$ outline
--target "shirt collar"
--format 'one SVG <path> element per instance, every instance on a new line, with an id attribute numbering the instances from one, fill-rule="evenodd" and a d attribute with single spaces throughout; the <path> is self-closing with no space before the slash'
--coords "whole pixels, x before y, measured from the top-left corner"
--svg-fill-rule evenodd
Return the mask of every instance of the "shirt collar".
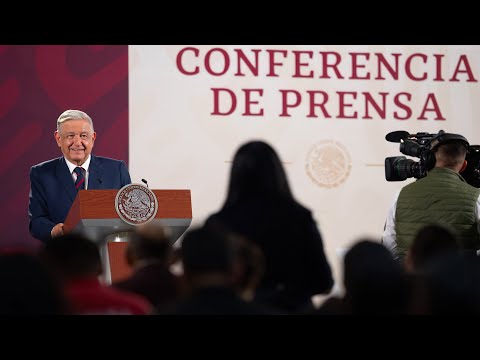
<path id="1" fill-rule="evenodd" d="M 72 174 L 74 170 L 78 165 L 75 164 L 71 162 L 64 157 L 65 160 L 71 174 Z M 87 172 L 88 172 L 89 166 L 91 159 L 91 155 L 89 155 L 87 159 L 81 167 Z"/>

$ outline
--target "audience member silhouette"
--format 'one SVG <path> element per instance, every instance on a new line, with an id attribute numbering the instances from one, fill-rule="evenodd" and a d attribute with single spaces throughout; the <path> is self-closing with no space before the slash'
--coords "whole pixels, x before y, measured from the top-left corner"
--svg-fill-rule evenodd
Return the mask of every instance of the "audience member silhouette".
<path id="1" fill-rule="evenodd" d="M 234 286 L 234 268 L 235 250 L 232 238 L 228 237 L 222 232 L 215 231 L 208 227 L 190 229 L 182 240 L 180 253 L 183 266 L 183 274 L 187 290 L 185 298 L 175 305 L 164 311 L 160 311 L 159 314 L 208 315 L 251 315 L 270 314 L 269 310 L 241 298 Z"/>
<path id="2" fill-rule="evenodd" d="M 318 309 L 317 314 L 340 314 L 373 315 L 406 314 L 409 310 L 410 298 L 410 291 L 409 282 L 402 267 L 393 257 L 392 253 L 385 247 L 378 242 L 366 239 L 362 239 L 355 243 L 346 253 L 344 257 L 344 277 L 345 295 L 343 299 L 334 298 L 328 301 Z"/>
<path id="3" fill-rule="evenodd" d="M 265 260 L 260 247 L 242 235 L 230 232 L 230 230 L 221 223 L 212 221 L 205 226 L 211 231 L 217 232 L 221 236 L 228 237 L 234 249 L 233 272 L 233 287 L 242 298 L 247 301 L 255 301 L 256 290 L 264 275 L 265 269 Z"/>
<path id="4" fill-rule="evenodd" d="M 144 296 L 156 307 L 157 307 L 175 300 L 179 295 L 180 288 L 178 279 L 169 270 L 172 252 L 172 242 L 168 231 L 169 229 L 159 225 L 149 223 L 139 227 L 130 235 L 126 250 L 126 261 L 133 268 L 133 272 L 130 277 L 113 284 L 113 287 L 138 294 Z"/>
<path id="5" fill-rule="evenodd" d="M 59 237 L 53 238 L 44 244 L 40 251 L 40 255 L 51 267 L 59 277 L 63 284 L 66 297 L 70 304 L 73 314 L 126 314 L 136 315 L 147 314 L 151 312 L 152 306 L 144 297 L 112 288 L 104 285 L 100 282 L 99 277 L 103 272 L 99 250 L 96 244 L 81 235 L 71 233 Z"/>
<path id="6" fill-rule="evenodd" d="M 394 258 L 391 252 L 381 244 L 372 240 L 365 239 L 359 241 L 350 248 L 345 255 L 344 260 L 344 272 L 345 298 L 353 314 L 402 314 L 407 313 L 410 297 L 409 282 L 403 268 Z"/>
<path id="7" fill-rule="evenodd" d="M 426 307 L 416 312 L 421 314 L 442 315 L 480 315 L 480 264 L 478 260 L 466 255 L 462 253 L 446 253 L 428 264 L 425 268 L 422 274 L 424 287 L 423 293 L 426 297 L 424 303 Z"/>
<path id="8" fill-rule="evenodd" d="M 226 227 L 232 232 L 244 236 L 259 246 L 265 258 L 265 274 L 257 289 L 255 300 L 287 312 L 295 312 L 308 306 L 312 306 L 311 297 L 316 294 L 328 293 L 332 289 L 333 281 L 330 266 L 325 255 L 321 236 L 310 211 L 296 201 L 291 193 L 285 171 L 275 150 L 268 144 L 262 141 L 252 141 L 240 146 L 233 159 L 227 197 L 221 210 L 208 218 L 206 224 L 219 223 Z"/>
<path id="9" fill-rule="evenodd" d="M 67 314 L 69 310 L 61 289 L 60 284 L 57 283 L 47 267 L 34 254 L 9 252 L 0 254 L 0 287 L 2 295 L 0 297 L 0 315 L 17 315 L 21 316 L 34 315 L 50 315 Z"/>
<path id="10" fill-rule="evenodd" d="M 460 251 L 460 246 L 458 240 L 450 230 L 440 225 L 432 224 L 433 225 L 428 225 L 420 229 L 407 253 L 405 264 L 407 271 L 411 272 L 419 271 L 429 262 L 442 255 L 449 253 L 455 253 Z"/>

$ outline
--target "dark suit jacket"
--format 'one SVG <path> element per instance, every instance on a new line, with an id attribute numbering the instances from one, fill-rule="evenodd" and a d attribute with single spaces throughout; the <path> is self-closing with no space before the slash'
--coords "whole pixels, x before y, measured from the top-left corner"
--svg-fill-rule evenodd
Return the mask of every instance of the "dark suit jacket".
<path id="1" fill-rule="evenodd" d="M 60 157 L 32 166 L 30 173 L 30 182 L 31 186 L 29 198 L 29 229 L 32 236 L 42 241 L 48 241 L 51 237 L 50 233 L 55 224 L 64 222 L 77 193 L 75 186 L 64 157 Z M 101 189 L 120 189 L 124 186 L 131 183 L 131 179 L 124 161 L 112 159 L 104 157 L 97 157 L 92 154 L 89 169 L 88 190 Z"/>
<path id="2" fill-rule="evenodd" d="M 116 282 L 112 286 L 119 289 L 135 293 L 143 296 L 149 300 L 154 306 L 158 307 L 176 300 L 180 295 L 179 281 L 168 269 L 167 265 L 160 262 L 156 263 L 152 263 L 139 268 L 134 271 L 131 276 L 121 281 Z"/>
<path id="3" fill-rule="evenodd" d="M 324 252 L 322 239 L 316 224 L 309 210 L 297 203 L 279 200 L 263 200 L 259 198 L 243 199 L 240 203 L 210 216 L 207 220 L 207 225 L 218 222 L 232 231 L 245 236 L 260 247 L 265 257 L 265 273 L 262 281 L 257 288 L 256 300 L 275 308 L 290 312 L 296 311 L 309 303 L 311 295 L 326 293 L 332 289 L 333 279 L 330 267 Z"/>
<path id="4" fill-rule="evenodd" d="M 160 309 L 157 313 L 160 315 L 278 315 L 282 313 L 271 310 L 253 302 L 247 302 L 241 298 L 230 288 L 218 286 L 219 287 L 205 287 L 197 289 L 189 296 L 178 302 L 168 307 Z"/>

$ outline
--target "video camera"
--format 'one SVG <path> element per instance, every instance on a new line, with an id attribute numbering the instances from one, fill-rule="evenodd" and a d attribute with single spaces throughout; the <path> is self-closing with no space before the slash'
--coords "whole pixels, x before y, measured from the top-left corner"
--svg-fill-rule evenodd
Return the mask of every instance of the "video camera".
<path id="1" fill-rule="evenodd" d="M 420 132 L 416 134 L 410 134 L 405 131 L 394 131 L 386 135 L 385 139 L 390 142 L 400 143 L 400 152 L 406 155 L 419 158 L 418 162 L 408 159 L 404 156 L 392 157 L 385 158 L 385 176 L 387 181 L 402 181 L 412 177 L 419 179 L 426 176 L 428 172 L 435 166 L 435 156 L 434 151 L 437 146 L 448 142 L 459 141 L 464 142 L 467 149 L 467 160 L 468 165 L 465 171 L 471 172 L 477 168 L 477 172 L 473 171 L 474 175 L 470 181 L 466 180 L 473 186 L 480 187 L 480 167 L 479 163 L 480 151 L 480 146 L 470 146 L 466 138 L 461 135 L 456 134 L 446 133 L 442 129 L 436 134 L 432 134 L 424 132 Z M 475 153 L 477 158 L 470 162 L 468 156 Z M 477 182 L 476 186 L 471 182 Z"/>

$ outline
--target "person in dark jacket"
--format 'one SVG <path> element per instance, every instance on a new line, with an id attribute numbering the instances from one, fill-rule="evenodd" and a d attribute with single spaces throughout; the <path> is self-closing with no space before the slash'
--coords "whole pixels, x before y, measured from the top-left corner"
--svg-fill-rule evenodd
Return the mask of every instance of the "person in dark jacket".
<path id="1" fill-rule="evenodd" d="M 224 226 L 234 233 L 240 234 L 259 246 L 265 258 L 265 270 L 263 278 L 256 290 L 255 301 L 290 313 L 302 310 L 308 306 L 312 306 L 311 297 L 316 294 L 324 294 L 329 292 L 333 285 L 331 269 L 324 252 L 322 238 L 310 211 L 293 198 L 284 168 L 275 150 L 264 141 L 251 141 L 240 146 L 235 155 L 231 169 L 230 179 L 227 197 L 221 210 L 207 218 L 206 225 Z"/>
<path id="2" fill-rule="evenodd" d="M 92 152 L 97 134 L 94 130 L 93 122 L 90 116 L 81 110 L 65 110 L 57 120 L 57 129 L 54 133 L 55 140 L 63 155 L 63 156 L 32 166 L 30 170 L 30 187 L 28 212 L 29 218 L 29 231 L 34 238 L 44 242 L 64 234 L 64 222 L 79 190 L 114 189 L 120 189 L 131 182 L 130 174 L 124 161 L 93 155 Z"/>
<path id="3" fill-rule="evenodd" d="M 156 307 L 160 307 L 177 299 L 180 294 L 180 284 L 179 280 L 169 269 L 173 248 L 169 229 L 162 226 L 149 223 L 136 228 L 129 239 L 125 255 L 127 263 L 132 267 L 133 271 L 130 276 L 111 285 L 115 288 L 135 293 L 145 297 Z"/>

